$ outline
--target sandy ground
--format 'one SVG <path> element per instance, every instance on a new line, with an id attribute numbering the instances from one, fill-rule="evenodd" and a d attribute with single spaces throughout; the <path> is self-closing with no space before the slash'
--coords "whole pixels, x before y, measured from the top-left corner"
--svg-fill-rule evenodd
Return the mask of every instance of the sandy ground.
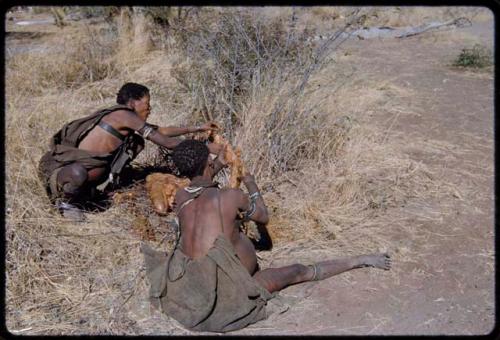
<path id="1" fill-rule="evenodd" d="M 364 121 L 387 131 L 387 137 L 400 142 L 401 148 L 408 157 L 425 166 L 435 179 L 445 179 L 454 194 L 425 201 L 411 198 L 401 206 L 388 209 L 384 215 L 376 218 L 373 223 L 384 227 L 380 237 L 388 241 L 394 258 L 393 269 L 389 272 L 371 269 L 360 269 L 320 282 L 308 283 L 287 288 L 281 294 L 289 303 L 288 311 L 231 334 L 238 335 L 305 335 L 474 334 L 487 334 L 493 329 L 495 321 L 494 270 L 494 220 L 493 71 L 468 71 L 456 69 L 449 66 L 466 41 L 477 41 L 493 48 L 493 19 L 467 28 L 437 33 L 428 33 L 404 39 L 372 39 L 347 42 L 342 48 L 350 53 L 348 62 L 357 68 L 356 72 L 364 74 L 366 84 L 383 83 L 389 96 L 391 87 L 401 90 L 391 97 L 391 105 L 365 115 Z M 131 300 L 129 314 L 143 334 L 199 334 L 186 331 L 175 322 L 150 310 L 143 291 Z M 315 249 L 328 256 L 328 249 Z"/>

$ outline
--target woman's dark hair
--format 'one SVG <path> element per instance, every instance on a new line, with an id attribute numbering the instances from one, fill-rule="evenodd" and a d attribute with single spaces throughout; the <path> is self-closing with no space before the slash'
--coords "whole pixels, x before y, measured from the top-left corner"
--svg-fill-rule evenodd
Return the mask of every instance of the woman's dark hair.
<path id="1" fill-rule="evenodd" d="M 120 89 L 118 93 L 117 92 L 117 97 L 116 102 L 122 105 L 126 105 L 131 99 L 138 100 L 149 94 L 149 89 L 145 86 L 135 83 L 125 83 Z"/>
<path id="2" fill-rule="evenodd" d="M 181 176 L 186 176 L 190 178 L 201 175 L 208 159 L 209 151 L 206 145 L 200 141 L 188 139 L 183 141 L 174 148 L 172 156 L 175 165 L 179 171 Z"/>

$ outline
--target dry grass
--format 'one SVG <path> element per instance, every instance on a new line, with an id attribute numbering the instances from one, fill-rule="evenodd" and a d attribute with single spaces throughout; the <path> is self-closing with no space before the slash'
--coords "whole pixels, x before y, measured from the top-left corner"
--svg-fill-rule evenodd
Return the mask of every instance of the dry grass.
<path id="1" fill-rule="evenodd" d="M 35 173 L 38 160 L 47 148 L 48 139 L 63 123 L 95 109 L 113 103 L 116 89 L 125 81 L 144 83 L 151 87 L 154 115 L 152 122 L 166 125 L 181 124 L 202 119 L 192 113 L 200 104 L 194 92 L 183 90 L 171 72 L 176 59 L 186 57 L 176 50 L 160 51 L 139 38 L 145 36 L 139 31 L 151 24 L 146 18 L 127 18 L 124 13 L 114 29 L 100 23 L 77 31 L 68 26 L 46 42 L 47 51 L 32 51 L 12 56 L 6 66 L 6 179 L 7 204 L 6 229 L 7 251 L 6 319 L 8 330 L 22 334 L 136 334 L 148 332 L 137 323 L 130 297 L 144 294 L 145 285 L 138 245 L 142 237 L 134 230 L 134 224 L 156 223 L 154 243 L 157 247 L 170 249 L 173 234 L 165 220 L 150 222 L 155 219 L 142 192 L 135 201 L 117 205 L 102 213 L 91 215 L 88 222 L 76 225 L 68 224 L 54 212 Z M 436 184 L 428 175 L 425 168 L 403 155 L 398 145 L 392 143 L 388 130 L 382 131 L 365 123 L 362 112 L 382 110 L 398 90 L 387 83 L 383 92 L 380 84 L 367 86 L 354 76 L 356 70 L 337 66 L 334 59 L 324 58 L 322 67 L 312 70 L 305 82 L 303 74 L 293 73 L 285 81 L 277 82 L 270 77 L 259 83 L 245 83 L 245 92 L 233 113 L 238 119 L 233 128 L 232 143 L 242 148 L 244 160 L 250 170 L 255 173 L 271 212 L 270 232 L 275 239 L 276 249 L 264 257 L 265 262 L 295 246 L 299 250 L 306 242 L 319 249 L 344 249 L 348 243 L 350 252 L 357 253 L 390 247 L 381 232 L 382 226 L 372 223 L 373 218 L 416 197 L 425 199 Z M 314 18 L 322 23 L 349 15 L 335 9 L 313 8 L 304 20 Z M 151 162 L 157 151 L 149 145 L 138 161 Z M 126 41 L 145 47 L 137 53 L 126 53 Z M 288 20 L 291 10 L 286 9 L 276 15 L 277 20 Z M 372 96 L 361 96 L 354 91 L 361 89 Z M 135 21 L 136 33 L 125 20 Z M 306 69 L 313 64 L 310 59 L 303 64 Z M 215 118 L 225 118 L 224 112 Z"/>
<path id="2" fill-rule="evenodd" d="M 66 35 L 54 35 L 49 38 L 46 44 L 46 48 L 40 53 L 24 53 L 16 54 L 8 60 L 7 69 L 7 81 L 10 85 L 7 89 L 16 89 L 22 96 L 46 94 L 49 89 L 54 92 L 66 88 L 77 88 L 83 83 L 92 82 L 112 77 L 116 74 L 115 63 L 112 59 L 113 52 L 116 48 L 114 33 L 108 28 L 84 25 L 79 32 Z M 30 75 L 30 79 L 22 78 L 27 75 Z"/>

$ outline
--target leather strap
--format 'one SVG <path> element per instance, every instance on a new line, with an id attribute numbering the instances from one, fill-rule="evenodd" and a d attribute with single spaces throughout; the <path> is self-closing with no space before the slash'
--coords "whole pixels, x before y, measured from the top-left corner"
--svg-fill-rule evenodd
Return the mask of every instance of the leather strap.
<path id="1" fill-rule="evenodd" d="M 196 198 L 191 198 L 183 202 L 177 210 L 176 214 L 178 215 L 184 207 L 195 199 Z"/>
<path id="2" fill-rule="evenodd" d="M 191 187 L 185 187 L 184 190 L 192 196 L 192 197 L 188 199 L 179 205 L 177 206 L 179 207 L 175 209 L 177 214 L 178 216 L 180 212 L 184 207 L 202 194 L 206 188 L 216 186 L 215 182 L 214 184 L 209 186 Z"/>
<path id="3" fill-rule="evenodd" d="M 222 233 L 224 233 L 224 227 L 222 215 L 221 210 L 220 194 L 220 190 L 217 191 L 218 201 L 218 205 L 219 217 L 221 225 Z"/>
<path id="4" fill-rule="evenodd" d="M 99 120 L 98 126 L 105 130 L 106 131 L 116 137 L 122 141 L 127 137 L 121 134 L 114 128 L 109 124 L 101 120 L 100 122 Z"/>

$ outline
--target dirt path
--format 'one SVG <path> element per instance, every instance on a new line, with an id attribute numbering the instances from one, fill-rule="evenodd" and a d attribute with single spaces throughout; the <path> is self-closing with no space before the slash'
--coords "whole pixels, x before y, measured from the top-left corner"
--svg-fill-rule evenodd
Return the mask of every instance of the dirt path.
<path id="1" fill-rule="evenodd" d="M 380 112 L 372 117 L 373 122 L 388 130 L 391 137 L 401 141 L 402 148 L 409 157 L 425 166 L 436 179 L 445 179 L 452 195 L 440 197 L 424 202 L 410 199 L 406 206 L 391 209 L 377 222 L 386 226 L 383 237 L 390 241 L 396 254 L 392 274 L 364 269 L 344 274 L 325 281 L 287 288 L 283 293 L 308 297 L 295 305 L 286 313 L 271 322 L 262 322 L 237 333 L 247 334 L 488 334 L 494 326 L 494 294 L 493 117 L 493 77 L 491 73 L 472 72 L 452 69 L 449 65 L 463 47 L 455 37 L 466 32 L 492 47 L 493 27 L 491 22 L 475 25 L 467 30 L 443 32 L 433 36 L 408 38 L 401 40 L 365 40 L 350 44 L 358 72 L 366 73 L 366 81 L 389 81 L 392 85 L 410 90 L 413 94 L 410 98 L 396 98 L 392 101 L 402 110 Z"/>

